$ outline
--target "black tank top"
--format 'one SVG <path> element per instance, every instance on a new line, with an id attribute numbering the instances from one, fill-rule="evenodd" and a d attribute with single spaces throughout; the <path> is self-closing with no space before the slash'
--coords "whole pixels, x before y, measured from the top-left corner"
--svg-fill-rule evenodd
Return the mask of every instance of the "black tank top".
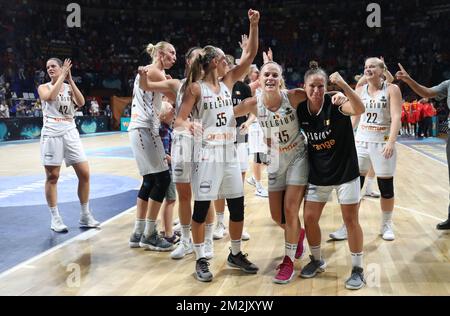
<path id="1" fill-rule="evenodd" d="M 323 186 L 338 185 L 351 181 L 359 176 L 359 167 L 352 126 L 350 117 L 341 113 L 338 106 L 332 104 L 330 95 L 325 95 L 324 103 L 321 111 L 317 114 L 311 114 L 308 109 L 307 100 L 299 105 L 297 111 L 301 129 L 305 132 L 308 142 L 309 166 L 310 166 L 309 181 L 311 184 Z"/>
<path id="2" fill-rule="evenodd" d="M 236 106 L 241 102 L 247 98 L 248 98 L 252 97 L 251 88 L 245 83 L 241 81 L 237 81 L 233 86 L 232 97 L 233 106 Z M 247 118 L 247 116 L 243 116 L 241 117 L 236 117 L 236 126 L 238 130 L 237 129 L 236 138 L 236 143 L 241 143 L 248 142 L 248 134 L 242 135 L 239 132 L 239 128 L 242 124 L 246 122 Z"/>

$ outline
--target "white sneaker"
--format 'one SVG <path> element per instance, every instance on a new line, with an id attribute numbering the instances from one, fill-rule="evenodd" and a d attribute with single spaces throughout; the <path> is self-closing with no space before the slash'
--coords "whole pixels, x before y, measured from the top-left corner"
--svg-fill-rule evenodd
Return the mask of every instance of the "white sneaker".
<path id="1" fill-rule="evenodd" d="M 380 196 L 381 196 L 379 192 L 375 191 L 371 191 L 371 192 L 366 191 L 364 195 L 365 196 L 376 198 L 380 198 Z"/>
<path id="2" fill-rule="evenodd" d="M 392 241 L 396 238 L 395 237 L 393 230 L 393 225 L 392 221 L 389 221 L 385 223 L 384 222 L 381 228 L 381 234 L 383 239 L 387 241 Z"/>
<path id="3" fill-rule="evenodd" d="M 250 240 L 250 234 L 245 230 L 243 230 L 241 238 L 242 241 L 246 241 Z"/>
<path id="4" fill-rule="evenodd" d="M 193 253 L 193 245 L 191 241 L 190 240 L 188 241 L 184 239 L 182 239 L 179 243 L 176 249 L 171 252 L 170 257 L 173 259 L 181 259 L 185 257 L 185 255 L 187 255 Z"/>
<path id="5" fill-rule="evenodd" d="M 248 178 L 246 178 L 247 183 L 253 186 L 256 186 L 256 182 L 253 176 L 252 176 Z"/>
<path id="6" fill-rule="evenodd" d="M 96 228 L 100 226 L 100 222 L 95 219 L 91 213 L 86 213 L 88 214 L 82 214 L 79 221 L 80 227 L 85 228 Z"/>
<path id="7" fill-rule="evenodd" d="M 60 233 L 61 232 L 68 232 L 68 228 L 63 222 L 61 217 L 59 216 L 52 216 L 51 223 L 51 229 L 56 232 Z"/>
<path id="8" fill-rule="evenodd" d="M 268 197 L 268 191 L 263 187 L 259 187 L 261 188 L 257 188 L 255 194 L 257 196 L 264 197 Z"/>
<path id="9" fill-rule="evenodd" d="M 224 224 L 220 222 L 217 222 L 216 226 L 214 229 L 213 235 L 213 239 L 216 240 L 222 239 L 225 236 L 226 232 L 226 228 Z"/>
<path id="10" fill-rule="evenodd" d="M 329 236 L 331 239 L 340 241 L 341 240 L 345 240 L 348 238 L 347 235 L 347 230 L 345 224 L 343 224 L 338 230 L 334 232 L 329 234 Z"/>
<path id="11" fill-rule="evenodd" d="M 173 220 L 173 225 L 178 225 L 180 222 L 179 218 L 175 218 L 177 219 Z"/>
<path id="12" fill-rule="evenodd" d="M 214 256 L 214 247 L 213 240 L 211 239 L 205 239 L 205 258 L 208 260 L 212 259 Z"/>
<path id="13" fill-rule="evenodd" d="M 181 223 L 177 223 L 179 224 L 175 224 L 173 227 L 173 231 L 176 232 L 181 232 Z"/>

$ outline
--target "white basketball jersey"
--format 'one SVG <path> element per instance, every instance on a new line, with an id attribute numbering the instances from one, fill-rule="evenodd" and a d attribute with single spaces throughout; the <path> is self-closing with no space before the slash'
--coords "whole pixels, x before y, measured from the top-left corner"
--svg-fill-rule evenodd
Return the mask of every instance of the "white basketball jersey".
<path id="1" fill-rule="evenodd" d="M 131 116 L 131 120 L 128 129 L 129 130 L 140 128 L 149 128 L 156 134 L 154 135 L 159 135 L 159 125 L 160 127 L 159 115 L 162 103 L 162 94 L 158 93 L 145 91 L 139 87 L 139 82 L 140 76 L 139 73 L 136 77 L 134 84 L 132 105 Z"/>
<path id="2" fill-rule="evenodd" d="M 202 142 L 204 146 L 214 146 L 234 144 L 236 137 L 236 121 L 234 116 L 231 92 L 229 90 L 223 82 L 220 82 L 220 90 L 217 94 L 211 90 L 207 84 L 202 81 L 198 81 L 201 89 L 201 97 L 198 103 L 194 107 L 192 114 L 193 119 L 201 122 L 203 129 L 203 137 Z"/>
<path id="3" fill-rule="evenodd" d="M 181 80 L 180 83 L 181 84 L 179 89 L 177 93 L 175 105 L 175 107 L 176 114 L 177 116 L 180 110 L 181 105 L 184 93 L 182 91 L 183 86 L 185 83 L 187 79 L 185 78 Z"/>
<path id="4" fill-rule="evenodd" d="M 280 153 L 287 153 L 294 152 L 304 147 L 304 138 L 300 131 L 298 122 L 297 111 L 291 105 L 286 91 L 281 91 L 282 100 L 279 109 L 275 112 L 270 111 L 264 104 L 263 101 L 264 94 L 257 95 L 257 115 L 258 121 L 264 133 L 265 138 L 270 140 L 272 148 L 275 143 L 278 147 Z"/>
<path id="5" fill-rule="evenodd" d="M 46 101 L 42 100 L 43 122 L 43 126 L 41 134 L 47 136 L 60 136 L 65 134 L 69 130 L 76 128 L 74 117 L 76 111 L 75 106 L 72 100 L 72 93 L 69 85 L 63 82 L 63 92 L 59 91 L 55 101 Z M 49 82 L 47 85 L 50 89 L 53 85 Z"/>
<path id="6" fill-rule="evenodd" d="M 375 97 L 370 97 L 368 90 L 368 83 L 363 88 L 361 98 L 365 106 L 365 112 L 361 117 L 359 125 L 356 134 L 356 141 L 381 143 L 385 142 L 389 139 L 391 120 L 390 106 L 389 97 L 387 89 L 387 84 L 383 83 L 381 90 L 377 92 Z"/>

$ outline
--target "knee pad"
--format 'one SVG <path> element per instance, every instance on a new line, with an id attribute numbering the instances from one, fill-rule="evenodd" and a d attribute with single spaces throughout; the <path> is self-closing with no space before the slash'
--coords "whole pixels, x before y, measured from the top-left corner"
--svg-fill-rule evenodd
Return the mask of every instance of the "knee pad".
<path id="1" fill-rule="evenodd" d="M 141 199 L 145 201 L 148 201 L 153 184 L 152 179 L 152 175 L 148 174 L 143 177 L 143 182 L 139 191 L 138 196 Z"/>
<path id="2" fill-rule="evenodd" d="M 171 181 L 171 179 L 169 171 L 168 170 L 163 172 L 155 174 L 152 174 L 152 176 L 154 184 L 149 196 L 151 199 L 157 202 L 162 203 L 164 199 Z"/>
<path id="3" fill-rule="evenodd" d="M 385 199 L 390 199 L 394 197 L 394 187 L 393 178 L 385 179 L 383 179 L 377 178 L 377 182 L 380 190 L 381 197 Z"/>
<path id="4" fill-rule="evenodd" d="M 364 185 L 365 180 L 365 176 L 360 176 L 360 189 L 362 189 Z"/>
<path id="5" fill-rule="evenodd" d="M 234 222 L 240 222 L 244 220 L 244 197 L 240 197 L 239 198 L 231 199 L 227 199 L 228 207 L 228 208 L 230 212 L 230 220 Z"/>
<path id="6" fill-rule="evenodd" d="M 192 220 L 200 224 L 204 223 L 206 219 L 210 205 L 211 201 L 195 201 L 194 204 L 194 209 L 192 217 Z"/>

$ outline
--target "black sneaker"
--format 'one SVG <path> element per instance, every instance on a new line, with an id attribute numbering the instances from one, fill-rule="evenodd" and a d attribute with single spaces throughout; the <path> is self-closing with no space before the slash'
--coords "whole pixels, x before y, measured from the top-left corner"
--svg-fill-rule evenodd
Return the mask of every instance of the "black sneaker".
<path id="1" fill-rule="evenodd" d="M 212 274 L 209 270 L 209 262 L 205 259 L 207 258 L 201 258 L 196 261 L 196 269 L 195 276 L 197 280 L 204 282 L 209 282 L 213 279 L 213 275 Z"/>
<path id="2" fill-rule="evenodd" d="M 256 274 L 258 272 L 259 268 L 254 264 L 250 262 L 247 258 L 248 254 L 244 254 L 241 252 L 234 256 L 230 251 L 230 253 L 228 257 L 227 262 L 230 267 L 238 268 L 246 273 L 252 274 Z"/>
<path id="3" fill-rule="evenodd" d="M 310 254 L 310 259 L 311 261 L 301 270 L 300 277 L 305 278 L 312 278 L 316 276 L 317 274 L 325 271 L 326 265 L 325 261 L 323 259 L 319 260 L 315 260 L 315 258 L 311 255 Z"/>
<path id="4" fill-rule="evenodd" d="M 441 223 L 437 224 L 436 229 L 441 230 L 449 230 L 450 228 L 450 218 L 445 221 Z"/>
<path id="5" fill-rule="evenodd" d="M 170 237 L 166 236 L 163 238 L 170 243 L 174 245 L 178 244 L 181 239 L 178 235 L 174 234 Z"/>

